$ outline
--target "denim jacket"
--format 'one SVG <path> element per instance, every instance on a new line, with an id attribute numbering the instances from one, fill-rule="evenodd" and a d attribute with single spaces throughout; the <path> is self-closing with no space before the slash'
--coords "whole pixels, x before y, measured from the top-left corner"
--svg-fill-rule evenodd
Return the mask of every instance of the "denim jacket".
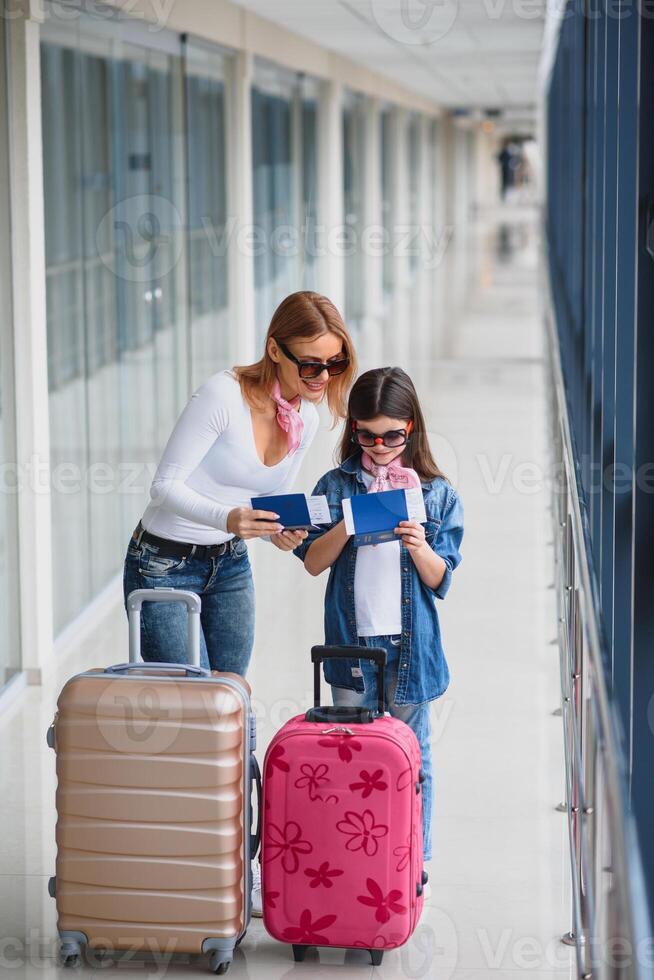
<path id="1" fill-rule="evenodd" d="M 424 702 L 439 697 L 448 687 L 450 676 L 442 644 L 435 598 L 444 599 L 451 583 L 453 571 L 461 561 L 459 549 L 463 535 L 463 506 L 456 492 L 445 479 L 438 477 L 422 484 L 427 520 L 425 527 L 427 543 L 445 560 L 446 568 L 442 581 L 435 590 L 422 582 L 407 548 L 401 547 L 402 615 L 401 644 L 395 700 L 397 704 Z M 325 597 L 325 643 L 340 645 L 358 645 L 354 595 L 356 550 L 351 537 L 330 570 Z M 303 561 L 311 544 L 343 519 L 342 499 L 368 492 L 361 475 L 361 455 L 359 451 L 340 466 L 321 477 L 313 491 L 317 495 L 327 495 L 332 523 L 311 531 L 294 553 Z M 359 672 L 360 663 L 354 660 L 326 660 L 324 670 L 327 683 L 362 692 L 365 686 Z"/>

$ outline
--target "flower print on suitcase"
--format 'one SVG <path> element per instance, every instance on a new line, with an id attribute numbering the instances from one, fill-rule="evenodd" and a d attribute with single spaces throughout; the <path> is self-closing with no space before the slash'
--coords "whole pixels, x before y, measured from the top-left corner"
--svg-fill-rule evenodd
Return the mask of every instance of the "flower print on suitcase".
<path id="1" fill-rule="evenodd" d="M 368 798 L 374 791 L 384 791 L 388 789 L 388 783 L 383 780 L 383 769 L 377 769 L 371 774 L 365 769 L 360 772 L 359 780 L 351 783 L 349 787 L 351 791 L 356 791 L 360 790 L 364 800 Z"/>
<path id="2" fill-rule="evenodd" d="M 379 839 L 386 836 L 389 830 L 388 825 L 376 823 L 374 815 L 371 810 L 367 809 L 361 813 L 346 811 L 344 819 L 336 824 L 337 830 L 349 837 L 345 845 L 348 851 L 357 851 L 361 850 L 369 857 L 376 855 L 379 849 Z"/>
<path id="3" fill-rule="evenodd" d="M 264 861 L 270 862 L 280 858 L 282 867 L 286 874 L 296 874 L 299 868 L 301 856 L 308 854 L 314 849 L 309 841 L 302 839 L 302 832 L 300 826 L 295 821 L 288 821 L 283 829 L 271 823 L 266 824 L 266 853 Z"/>
<path id="4" fill-rule="evenodd" d="M 306 789 L 310 800 L 324 802 L 333 804 L 338 802 L 338 796 L 328 791 L 330 780 L 328 775 L 329 767 L 323 763 L 315 766 L 305 763 L 300 766 L 301 777 L 294 782 L 297 789 Z"/>

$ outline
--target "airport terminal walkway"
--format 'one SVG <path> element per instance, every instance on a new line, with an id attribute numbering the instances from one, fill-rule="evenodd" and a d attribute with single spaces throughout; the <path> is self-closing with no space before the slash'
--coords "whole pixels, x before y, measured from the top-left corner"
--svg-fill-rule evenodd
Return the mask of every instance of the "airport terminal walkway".
<path id="1" fill-rule="evenodd" d="M 304 964 L 293 964 L 290 949 L 272 941 L 255 919 L 228 975 L 235 978 L 384 977 L 466 978 L 531 976 L 535 980 L 572 975 L 572 952 L 558 940 L 569 927 L 569 870 L 565 815 L 554 810 L 564 793 L 561 719 L 552 715 L 560 697 L 549 500 L 545 477 L 548 458 L 544 348 L 538 291 L 537 210 L 526 206 L 510 205 L 478 215 L 466 239 L 451 243 L 442 272 L 441 358 L 406 366 L 414 376 L 432 428 L 437 459 L 459 489 L 467 515 L 462 560 L 446 602 L 438 606 L 452 681 L 448 692 L 432 705 L 435 751 L 434 859 L 429 870 L 434 891 L 410 945 L 387 955 L 376 972 L 365 954 L 348 953 L 346 967 L 339 950 L 310 951 Z M 96 643 L 58 665 L 56 676 L 43 688 L 30 688 L 0 720 L 0 865 L 0 918 L 6 924 L 2 968 L 20 959 L 25 967 L 12 970 L 12 977 L 65 975 L 55 963 L 55 909 L 45 886 L 54 869 L 54 757 L 44 741 L 60 685 L 76 669 L 125 659 L 126 629 L 121 615 L 100 629 Z M 311 692 L 310 645 L 322 639 L 322 581 L 309 578 L 297 560 L 261 545 L 252 548 L 256 573 L 275 565 L 266 591 L 259 573 L 257 643 L 250 679 L 259 716 L 259 756 L 275 729 L 309 703 Z M 324 469 L 335 435 L 324 429 L 303 475 L 307 485 Z M 161 974 L 163 967 L 150 963 L 103 970 L 104 975 Z M 175 961 L 171 973 L 204 976 L 203 966 Z"/>

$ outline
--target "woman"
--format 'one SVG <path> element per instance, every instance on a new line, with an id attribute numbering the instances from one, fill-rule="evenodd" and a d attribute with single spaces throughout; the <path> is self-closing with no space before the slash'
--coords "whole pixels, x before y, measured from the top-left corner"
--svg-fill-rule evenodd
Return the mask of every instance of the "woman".
<path id="1" fill-rule="evenodd" d="M 257 363 L 216 374 L 194 393 L 173 429 L 153 480 L 149 503 L 129 542 L 124 568 L 124 596 L 138 588 L 171 587 L 193 591 L 201 597 L 201 662 L 204 667 L 246 675 L 254 640 L 254 589 L 246 540 L 266 536 L 282 551 L 291 551 L 303 541 L 307 532 L 284 531 L 272 512 L 251 509 L 250 498 L 289 491 L 319 426 L 316 405 L 326 397 L 334 421 L 345 416 L 347 392 L 355 370 L 355 355 L 350 337 L 338 310 L 325 296 L 309 291 L 290 294 L 275 311 L 268 330 L 263 356 Z M 180 662 L 186 658 L 186 612 L 179 604 L 147 603 L 143 606 L 141 629 L 142 654 L 145 661 Z"/>

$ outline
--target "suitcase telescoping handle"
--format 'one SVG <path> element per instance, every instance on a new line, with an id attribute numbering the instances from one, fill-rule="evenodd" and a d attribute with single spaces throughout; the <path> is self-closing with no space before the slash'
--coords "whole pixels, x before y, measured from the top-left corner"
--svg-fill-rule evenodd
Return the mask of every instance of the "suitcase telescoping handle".
<path id="1" fill-rule="evenodd" d="M 361 723 L 372 723 L 376 717 L 383 717 L 385 710 L 385 668 L 387 661 L 387 651 L 380 647 L 368 647 L 340 645 L 318 646 L 312 647 L 311 658 L 314 665 L 314 707 L 306 712 L 305 720 L 316 722 Z M 337 706 L 320 706 L 320 664 L 327 659 L 364 659 L 375 663 L 377 668 L 378 707 L 376 713 L 369 708 Z"/>
<path id="2" fill-rule="evenodd" d="M 194 667 L 200 669 L 200 619 L 201 601 L 199 596 L 193 592 L 171 588 L 136 589 L 127 596 L 127 606 L 129 630 L 129 656 L 130 664 L 140 664 L 141 656 L 141 610 L 144 602 L 181 602 L 186 605 L 188 613 L 187 638 L 187 660 Z M 163 663 L 158 665 L 159 670 L 163 667 L 170 668 L 171 664 Z"/>
<path id="3" fill-rule="evenodd" d="M 142 673 L 152 672 L 160 674 L 164 670 L 167 672 L 177 672 L 182 673 L 186 676 L 196 676 L 205 677 L 211 674 L 208 669 L 193 665 L 187 664 L 180 664 L 164 662 L 131 662 L 121 664 L 111 665 L 105 669 L 105 673 L 112 674 L 120 674 L 135 671 Z"/>

